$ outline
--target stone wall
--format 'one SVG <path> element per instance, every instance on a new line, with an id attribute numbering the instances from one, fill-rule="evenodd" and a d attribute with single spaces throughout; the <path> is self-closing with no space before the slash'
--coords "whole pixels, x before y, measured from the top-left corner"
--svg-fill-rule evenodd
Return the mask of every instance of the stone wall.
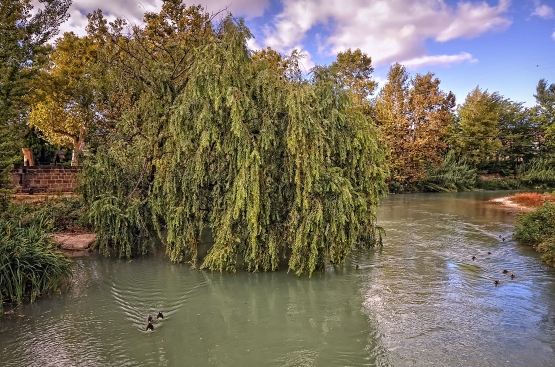
<path id="1" fill-rule="evenodd" d="M 12 170 L 9 177 L 19 193 L 40 193 L 73 192 L 77 185 L 77 176 L 80 171 L 79 167 L 72 167 L 50 166 L 27 166 Z"/>

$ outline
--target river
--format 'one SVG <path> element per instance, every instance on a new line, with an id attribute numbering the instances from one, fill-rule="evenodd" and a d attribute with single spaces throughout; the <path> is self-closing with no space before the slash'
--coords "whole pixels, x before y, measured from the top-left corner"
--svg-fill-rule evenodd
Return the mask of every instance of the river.
<path id="1" fill-rule="evenodd" d="M 176 265 L 169 263 L 162 253 L 129 261 L 90 256 L 76 258 L 72 286 L 66 291 L 17 308 L 13 316 L 0 318 L 0 350 L 2 366 L 360 366 L 555 366 L 555 270 L 541 262 L 538 254 L 528 247 L 518 245 L 511 239 L 515 213 L 489 200 L 508 194 L 504 192 L 396 195 L 382 199 L 377 221 L 387 232 L 383 247 L 351 253 L 345 266 L 330 266 L 325 273 L 314 274 L 312 278 L 295 276 L 286 272 L 221 274 L 214 272 L 192 270 L 188 264 Z M 145 332 L 147 315 L 164 312 L 164 320 L 154 320 L 154 333 Z"/>

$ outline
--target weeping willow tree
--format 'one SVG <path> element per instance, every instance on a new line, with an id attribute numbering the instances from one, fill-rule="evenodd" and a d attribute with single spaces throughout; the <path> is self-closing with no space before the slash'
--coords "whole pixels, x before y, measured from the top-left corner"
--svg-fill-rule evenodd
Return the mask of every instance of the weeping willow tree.
<path id="1" fill-rule="evenodd" d="M 199 262 L 198 248 L 202 229 L 210 228 L 215 242 L 199 267 L 221 271 L 234 271 L 240 266 L 250 271 L 275 270 L 286 261 L 290 272 L 310 274 L 323 267 L 326 261 L 341 264 L 353 248 L 373 246 L 377 240 L 376 213 L 380 196 L 386 193 L 385 178 L 388 173 L 375 125 L 356 108 L 344 85 L 339 84 L 329 68 L 316 68 L 309 79 L 302 78 L 296 54 L 284 58 L 272 52 L 251 53 L 245 45 L 251 34 L 243 23 L 229 16 L 217 25 L 197 7 L 185 9 L 179 1 L 166 1 L 160 15 L 147 15 L 146 33 L 136 30 L 126 44 L 153 45 L 168 51 L 163 59 L 158 52 L 137 70 L 147 82 L 140 86 L 136 102 L 123 112 L 109 149 L 101 150 L 85 165 L 82 189 L 90 208 L 90 217 L 100 237 L 101 246 L 106 253 L 128 256 L 147 251 L 145 243 L 154 229 L 163 241 L 169 258 L 176 263 L 190 258 L 193 263 Z M 182 27 L 181 17 L 188 12 L 197 15 L 199 22 Z M 184 70 L 177 79 L 171 76 L 176 70 Z M 165 36 L 152 41 L 163 30 Z"/>

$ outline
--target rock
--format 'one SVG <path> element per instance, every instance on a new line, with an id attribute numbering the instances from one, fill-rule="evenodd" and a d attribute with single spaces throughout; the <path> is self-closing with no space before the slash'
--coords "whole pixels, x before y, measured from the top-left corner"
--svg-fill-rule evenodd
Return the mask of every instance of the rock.
<path id="1" fill-rule="evenodd" d="M 63 250 L 73 250 L 82 251 L 88 249 L 91 245 L 96 239 L 96 234 L 92 233 L 59 233 L 54 235 L 54 241 L 60 244 Z"/>

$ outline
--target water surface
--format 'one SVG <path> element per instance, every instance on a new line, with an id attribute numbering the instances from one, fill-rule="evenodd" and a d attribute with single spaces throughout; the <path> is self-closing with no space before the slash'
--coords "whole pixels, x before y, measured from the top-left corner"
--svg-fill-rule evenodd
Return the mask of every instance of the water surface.
<path id="1" fill-rule="evenodd" d="M 398 195 L 385 198 L 379 211 L 379 222 L 387 231 L 384 247 L 351 255 L 344 266 L 331 267 L 309 279 L 282 272 L 224 274 L 191 270 L 190 265 L 172 265 L 162 254 L 130 261 L 90 256 L 75 259 L 74 278 L 70 290 L 15 310 L 16 315 L 0 320 L 0 348 L 3 366 L 544 366 L 555 365 L 555 321 L 553 315 L 555 304 L 555 270 L 543 264 L 534 250 L 516 244 L 511 238 L 515 214 L 488 200 L 507 193 L 484 193 Z M 149 314 L 156 315 L 162 309 L 166 318 L 154 322 L 155 332 L 145 333 L 146 319 Z M 517 275 L 514 279 L 502 273 L 504 268 Z"/>

